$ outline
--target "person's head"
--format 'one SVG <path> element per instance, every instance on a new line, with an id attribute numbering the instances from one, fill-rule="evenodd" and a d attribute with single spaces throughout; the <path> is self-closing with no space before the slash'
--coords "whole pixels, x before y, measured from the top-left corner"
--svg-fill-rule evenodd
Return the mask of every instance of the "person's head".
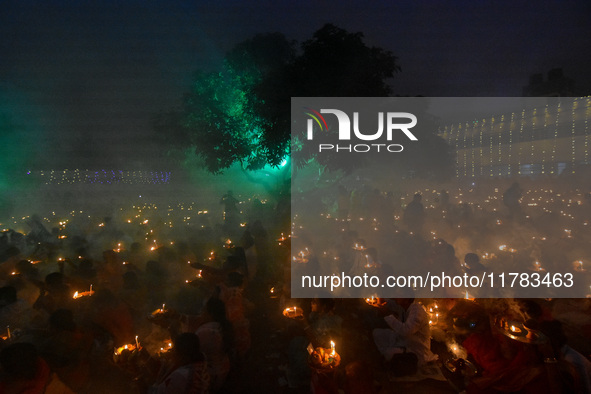
<path id="1" fill-rule="evenodd" d="M 159 275 L 162 270 L 162 269 L 159 262 L 155 260 L 151 260 L 147 261 L 145 270 L 147 274 L 152 275 Z"/>
<path id="2" fill-rule="evenodd" d="M 11 286 L 5 286 L 0 288 L 0 307 L 2 307 L 15 303 L 17 300 L 17 292 L 15 287 Z"/>
<path id="3" fill-rule="evenodd" d="M 378 260 L 378 253 L 376 248 L 372 247 L 371 247 L 366 250 L 366 254 L 372 258 L 374 262 L 377 262 Z"/>
<path id="4" fill-rule="evenodd" d="M 422 198 L 422 195 L 419 193 L 415 193 L 413 197 L 413 201 L 421 202 Z"/>
<path id="5" fill-rule="evenodd" d="M 132 271 L 127 271 L 122 275 L 123 281 L 123 287 L 126 289 L 136 289 L 139 285 L 139 283 L 138 278 L 136 273 Z"/>
<path id="6" fill-rule="evenodd" d="M 74 320 L 73 312 L 68 309 L 58 309 L 51 314 L 49 319 L 50 327 L 58 331 L 73 331 L 77 328 Z"/>
<path id="7" fill-rule="evenodd" d="M 243 275 L 237 272 L 230 272 L 227 276 L 226 282 L 227 286 L 232 287 L 241 287 L 243 283 Z"/>
<path id="8" fill-rule="evenodd" d="M 45 278 L 45 283 L 49 286 L 58 286 L 63 284 L 64 283 L 63 279 L 63 275 L 59 272 L 55 272 L 48 274 Z"/>
<path id="9" fill-rule="evenodd" d="M 474 253 L 467 253 L 464 258 L 464 261 L 470 271 L 474 273 L 475 272 L 483 272 L 486 270 L 485 266 L 480 263 L 480 260 L 478 255 Z"/>
<path id="10" fill-rule="evenodd" d="M 543 314 L 543 310 L 540 304 L 533 300 L 529 299 L 519 300 L 519 306 L 520 310 L 524 315 L 526 320 L 529 324 L 529 326 L 539 323 L 541 319 Z M 535 326 L 531 328 L 536 328 Z"/>
<path id="11" fill-rule="evenodd" d="M 92 260 L 88 259 L 82 259 L 79 264 L 79 275 L 84 278 L 90 279 L 95 277 L 96 275 L 96 271 L 93 264 Z"/>
<path id="12" fill-rule="evenodd" d="M 311 302 L 311 308 L 313 312 L 322 313 L 326 313 L 330 312 L 334 309 L 335 305 L 335 303 L 334 299 L 330 298 L 314 298 Z"/>
<path id="13" fill-rule="evenodd" d="M 218 298 L 214 297 L 210 297 L 206 303 L 205 307 L 205 311 L 213 321 L 220 322 L 226 322 L 226 310 L 224 302 Z"/>
<path id="14" fill-rule="evenodd" d="M 405 310 L 409 308 L 412 303 L 414 302 L 414 298 L 394 298 L 395 302 L 399 305 Z"/>
<path id="15" fill-rule="evenodd" d="M 180 366 L 204 361 L 204 356 L 200 348 L 200 342 L 199 338 L 196 334 L 189 332 L 178 335 L 173 341 L 173 356 Z"/>
<path id="16" fill-rule="evenodd" d="M 36 277 L 38 273 L 38 271 L 29 260 L 21 260 L 16 263 L 15 267 L 18 272 L 26 276 L 27 277 Z"/>
<path id="17" fill-rule="evenodd" d="M 20 249 L 14 246 L 11 246 L 5 251 L 4 256 L 6 260 L 18 256 L 20 253 Z"/>
<path id="18" fill-rule="evenodd" d="M 560 354 L 560 350 L 563 346 L 567 344 L 567 338 L 564 332 L 561 321 L 556 320 L 549 321 L 544 321 L 539 324 L 539 330 L 548 337 L 552 346 L 554 350 L 555 354 Z"/>
<path id="19" fill-rule="evenodd" d="M 235 271 L 240 269 L 241 265 L 241 259 L 235 255 L 231 255 L 226 258 L 226 260 L 223 265 L 223 268 L 229 271 Z"/>
<path id="20" fill-rule="evenodd" d="M 0 366 L 2 367 L 3 375 L 10 380 L 33 380 L 36 376 L 39 365 L 39 359 L 37 350 L 33 344 L 23 342 L 9 345 L 0 351 Z"/>
<path id="21" fill-rule="evenodd" d="M 415 299 L 415 295 L 413 289 L 404 287 L 399 287 L 395 289 L 397 298 L 393 298 L 395 302 L 399 305 L 405 310 L 413 303 Z"/>

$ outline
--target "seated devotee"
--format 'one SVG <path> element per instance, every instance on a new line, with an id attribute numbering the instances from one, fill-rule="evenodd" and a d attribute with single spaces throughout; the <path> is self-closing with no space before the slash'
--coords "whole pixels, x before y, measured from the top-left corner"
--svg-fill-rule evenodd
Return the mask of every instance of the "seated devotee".
<path id="1" fill-rule="evenodd" d="M 430 349 L 431 343 L 430 336 L 429 317 L 424 307 L 412 298 L 398 298 L 394 300 L 402 309 L 401 313 L 397 316 L 390 314 L 383 318 L 390 328 L 385 329 L 379 328 L 373 330 L 374 343 L 386 361 L 391 361 L 395 354 L 398 354 L 406 352 L 413 353 L 417 356 L 419 364 L 423 364 L 437 359 L 437 355 L 433 354 Z"/>
<path id="2" fill-rule="evenodd" d="M 115 346 L 120 346 L 132 342 L 135 336 L 135 332 L 133 322 L 133 318 L 127 305 L 112 294 L 110 290 L 100 288 L 92 298 L 92 306 L 91 319 L 95 326 L 100 328 L 111 336 Z"/>
<path id="3" fill-rule="evenodd" d="M 245 317 L 248 300 L 243 297 L 243 291 L 242 287 L 243 281 L 243 276 L 237 272 L 231 272 L 228 275 L 225 283 L 220 284 L 220 299 L 225 303 L 227 317 L 233 326 L 236 349 L 239 357 L 243 358 L 248 350 L 250 349 L 251 339 L 249 328 L 249 320 Z"/>
<path id="4" fill-rule="evenodd" d="M 209 393 L 210 377 L 204 355 L 201 350 L 199 337 L 193 333 L 182 333 L 173 340 L 173 347 L 171 351 L 172 359 L 172 364 L 150 391 L 153 394 L 189 394 Z"/>
<path id="5" fill-rule="evenodd" d="M 290 342 L 288 358 L 290 362 L 287 371 L 290 384 L 299 384 L 307 377 L 302 372 L 306 358 L 302 357 L 306 351 L 306 346 L 310 343 L 315 347 L 331 348 L 331 341 L 340 344 L 342 339 L 342 323 L 343 319 L 334 312 L 335 307 L 335 303 L 334 299 L 328 298 L 314 298 L 311 302 L 311 312 L 308 318 L 304 316 L 301 322 L 304 328 L 305 338 L 297 337 L 293 337 Z M 323 374 L 313 370 L 310 376 L 310 384 L 313 393 L 336 393 L 337 389 L 336 382 L 330 374 Z M 297 349 L 294 345 L 298 345 Z"/>
<path id="6" fill-rule="evenodd" d="M 485 271 L 487 268 L 480 263 L 480 259 L 478 255 L 474 253 L 467 253 L 464 257 L 464 265 L 466 272 L 472 275 L 476 275 Z"/>
<path id="7" fill-rule="evenodd" d="M 165 297 L 169 274 L 168 270 L 155 260 L 149 260 L 146 264 L 145 274 L 144 278 L 146 285 L 150 290 L 148 294 L 149 300 L 152 306 L 160 304 Z"/>
<path id="8" fill-rule="evenodd" d="M 234 351 L 234 344 L 233 329 L 231 323 L 227 320 L 226 313 L 226 309 L 223 301 L 215 297 L 210 297 L 206 303 L 200 315 L 196 316 L 186 315 L 180 315 L 180 320 L 183 326 L 182 330 L 185 332 L 194 332 L 199 338 L 201 345 L 201 349 L 205 355 L 211 380 L 210 388 L 214 391 L 221 389 L 230 370 L 230 356 Z"/>
<path id="9" fill-rule="evenodd" d="M 74 316 L 72 311 L 67 309 L 59 309 L 52 313 L 49 319 L 50 326 L 48 331 L 43 331 L 43 337 L 39 342 L 39 351 L 43 357 L 64 383 L 73 390 L 78 391 L 84 388 L 88 382 L 90 370 L 90 354 L 93 343 L 93 339 L 91 335 L 86 333 L 79 328 L 74 320 Z"/>
<path id="10" fill-rule="evenodd" d="M 560 321 L 554 320 L 540 322 L 539 329 L 549 338 L 553 351 L 553 355 L 558 363 L 564 363 L 561 376 L 563 385 L 570 382 L 573 385 L 569 387 L 573 392 L 582 393 L 591 393 L 591 362 L 587 358 L 567 344 L 567 339 Z"/>
<path id="11" fill-rule="evenodd" d="M 543 363 L 533 347 L 509 338 L 492 330 L 487 311 L 475 303 L 460 300 L 448 314 L 453 323 L 454 329 L 459 336 L 465 338 L 461 343 L 471 361 L 475 363 L 482 372 L 468 382 L 466 389 L 467 393 L 510 392 L 534 392 L 548 386 L 549 382 L 545 375 Z"/>
<path id="12" fill-rule="evenodd" d="M 413 199 L 407 206 L 404 211 L 403 216 L 403 222 L 407 227 L 409 231 L 415 234 L 421 234 L 423 226 L 425 219 L 425 215 L 424 208 L 422 202 L 422 196 L 420 193 L 416 193 L 413 197 Z"/>
<path id="13" fill-rule="evenodd" d="M 343 319 L 334 312 L 335 304 L 334 299 L 328 298 L 314 298 L 311 302 L 311 312 L 307 320 L 304 316 L 303 322 L 306 335 L 314 347 L 320 346 L 329 348 L 331 340 L 339 340 L 342 334 L 342 323 Z"/>
<path id="14" fill-rule="evenodd" d="M 24 328 L 29 324 L 31 316 L 30 307 L 24 300 L 17 298 L 17 290 L 12 286 L 5 286 L 0 289 L 0 324 L 5 327 L 9 326 L 13 328 Z"/>
<path id="15" fill-rule="evenodd" d="M 374 377 L 372 369 L 370 365 L 359 361 L 349 363 L 345 368 L 346 383 L 345 384 L 345 394 L 371 394 L 377 392 L 374 383 Z"/>
<path id="16" fill-rule="evenodd" d="M 310 383 L 310 369 L 308 365 L 308 358 L 309 354 L 307 348 L 309 341 L 305 334 L 302 326 L 297 324 L 292 324 L 287 327 L 286 334 L 286 338 L 288 343 L 287 348 L 287 358 L 286 377 L 289 388 L 294 389 L 305 387 L 309 387 Z"/>
<path id="17" fill-rule="evenodd" d="M 25 394 L 58 393 L 69 394 L 74 392 L 66 387 L 59 379 L 56 375 L 52 373 L 48 365 L 39 355 L 35 346 L 29 343 L 22 342 L 12 344 L 4 348 L 0 352 L 0 393 L 21 393 Z"/>
<path id="18" fill-rule="evenodd" d="M 15 265 L 16 272 L 20 275 L 15 275 L 9 280 L 7 284 L 14 286 L 17 290 L 19 298 L 22 298 L 27 304 L 32 306 L 37 298 L 38 297 L 40 280 L 39 269 L 28 260 L 21 260 Z"/>
<path id="19" fill-rule="evenodd" d="M 18 261 L 22 260 L 21 252 L 20 249 L 14 246 L 9 246 L 0 256 L 0 281 L 4 281 L 10 278 L 11 274 L 15 269 Z"/>
<path id="20" fill-rule="evenodd" d="M 127 271 L 122 276 L 122 287 L 117 294 L 119 298 L 127 305 L 137 324 L 144 319 L 149 310 L 149 306 L 147 305 L 148 293 L 148 289 L 140 281 L 136 272 L 134 271 Z"/>
<path id="21" fill-rule="evenodd" d="M 286 373 L 288 384 L 290 388 L 296 388 L 309 385 L 310 381 L 310 372 L 307 362 L 308 356 L 307 347 L 310 343 L 313 347 L 323 347 L 330 348 L 330 340 L 340 343 L 340 339 L 342 335 L 342 318 L 334 313 L 335 304 L 333 299 L 321 298 L 314 298 L 311 302 L 311 307 L 312 311 L 308 318 L 304 315 L 301 320 L 297 320 L 288 326 L 287 330 L 288 352 L 287 350 L 288 363 Z M 284 290 L 284 295 L 289 293 L 289 286 Z M 284 304 L 287 305 L 293 305 L 292 301 Z"/>
<path id="22" fill-rule="evenodd" d="M 72 297 L 73 293 L 65 282 L 62 274 L 58 272 L 48 274 L 45 278 L 45 281 L 41 288 L 39 296 L 35 302 L 34 307 L 37 309 L 41 309 L 50 314 L 54 311 L 60 308 L 68 308 L 70 303 L 72 302 Z"/>

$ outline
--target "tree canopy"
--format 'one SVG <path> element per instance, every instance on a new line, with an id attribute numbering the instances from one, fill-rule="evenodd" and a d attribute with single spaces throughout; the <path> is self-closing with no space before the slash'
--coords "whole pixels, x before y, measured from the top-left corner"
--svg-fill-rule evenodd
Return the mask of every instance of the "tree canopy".
<path id="1" fill-rule="evenodd" d="M 328 23 L 299 46 L 279 33 L 260 34 L 237 45 L 227 53 L 219 71 L 198 73 L 180 109 L 159 115 L 155 123 L 156 129 L 168 142 L 184 148 L 190 147 L 202 160 L 208 172 L 219 173 L 238 162 L 246 170 L 257 170 L 267 165 L 278 167 L 289 156 L 291 137 L 291 97 L 385 97 L 393 94 L 389 82 L 400 69 L 396 57 L 389 50 L 365 45 L 362 33 L 351 33 Z M 333 169 L 330 154 L 320 158 L 310 151 L 293 151 L 292 159 L 299 168 L 315 158 L 322 167 Z M 357 157 L 345 171 L 360 165 L 365 158 Z"/>

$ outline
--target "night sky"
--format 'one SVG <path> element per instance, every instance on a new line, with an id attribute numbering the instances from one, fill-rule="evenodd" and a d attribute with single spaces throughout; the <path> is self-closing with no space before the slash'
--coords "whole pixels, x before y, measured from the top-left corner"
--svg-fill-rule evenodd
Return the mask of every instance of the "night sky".
<path id="1" fill-rule="evenodd" d="M 228 1 L 224 2 L 136 1 L 37 1 L 14 0 L 0 2 L 0 115 L 11 120 L 12 129 L 4 126 L 0 142 L 19 154 L 35 154 L 38 168 L 144 168 L 157 165 L 152 159 L 158 147 L 152 143 L 151 116 L 178 105 L 196 70 L 212 70 L 233 45 L 258 33 L 278 31 L 299 42 L 311 38 L 312 34 L 326 23 L 332 23 L 351 32 L 363 32 L 368 45 L 383 47 L 398 56 L 402 71 L 392 82 L 395 94 L 434 96 L 519 96 L 532 73 L 547 73 L 551 68 L 562 67 L 566 76 L 575 80 L 578 95 L 591 94 L 591 44 L 591 1 L 406 1 Z M 13 129 L 27 138 L 8 139 Z"/>

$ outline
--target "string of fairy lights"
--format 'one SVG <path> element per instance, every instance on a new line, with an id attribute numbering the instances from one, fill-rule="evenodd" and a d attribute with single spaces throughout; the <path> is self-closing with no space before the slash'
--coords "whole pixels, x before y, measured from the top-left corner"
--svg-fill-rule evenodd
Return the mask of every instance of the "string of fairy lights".
<path id="1" fill-rule="evenodd" d="M 78 169 L 72 170 L 64 169 L 66 170 L 52 170 L 28 171 L 27 175 L 39 178 L 44 184 L 51 185 L 76 184 L 78 183 L 93 184 L 169 184 L 171 177 L 171 172 L 163 171 L 152 171 L 138 170 L 134 171 L 112 170 L 100 169 L 102 170 L 82 170 Z"/>
<path id="2" fill-rule="evenodd" d="M 589 119 L 591 115 L 591 97 L 582 97 L 567 101 L 559 101 L 537 108 L 524 109 L 519 112 L 499 114 L 469 122 L 465 121 L 440 127 L 440 134 L 456 151 L 456 178 L 464 177 L 526 175 L 556 175 L 563 173 L 574 174 L 579 165 L 589 164 L 589 143 L 591 131 L 589 127 Z"/>

